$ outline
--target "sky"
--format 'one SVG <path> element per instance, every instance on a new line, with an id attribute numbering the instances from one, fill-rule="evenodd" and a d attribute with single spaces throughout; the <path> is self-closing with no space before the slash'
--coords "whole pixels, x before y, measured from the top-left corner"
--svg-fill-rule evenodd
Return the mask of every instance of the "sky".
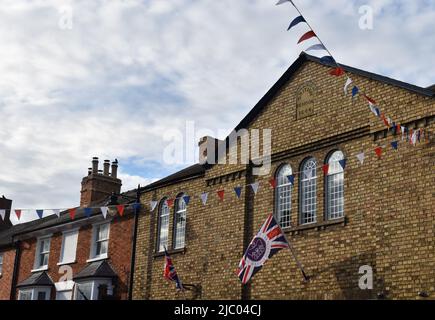
<path id="1" fill-rule="evenodd" d="M 289 31 L 285 30 L 298 12 L 288 3 L 276 7 L 277 0 L 143 0 L 105 1 L 92 0 L 57 1 L 3 0 L 0 5 L 0 194 L 13 200 L 13 208 L 67 208 L 79 205 L 81 179 L 86 175 L 93 156 L 119 161 L 119 175 L 123 183 L 123 191 L 147 184 L 194 163 L 197 157 L 186 153 L 183 162 L 169 163 L 163 159 L 169 143 L 168 135 L 175 130 L 185 133 L 187 122 L 195 126 L 197 137 L 181 141 L 186 148 L 195 149 L 201 130 L 209 130 L 216 138 L 223 138 L 231 131 L 310 43 L 296 44 L 301 34 L 308 30 L 303 23 Z M 435 84 L 435 76 L 433 72 L 435 45 L 435 2 L 431 0 L 293 0 L 338 62 L 384 75 L 424 87 Z M 373 12 L 373 29 L 360 28 L 361 6 L 368 6 Z M 23 219 L 35 217 L 35 213 L 29 211 Z"/>

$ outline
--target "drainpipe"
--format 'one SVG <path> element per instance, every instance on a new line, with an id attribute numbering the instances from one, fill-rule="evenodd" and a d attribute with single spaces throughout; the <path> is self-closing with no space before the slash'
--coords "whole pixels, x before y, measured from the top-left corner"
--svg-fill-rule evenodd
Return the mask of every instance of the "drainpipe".
<path id="1" fill-rule="evenodd" d="M 14 266 L 12 280 L 10 296 L 10 300 L 16 300 L 16 289 L 18 274 L 19 266 L 21 251 L 21 241 L 19 241 L 15 243 L 15 253 Z"/>
<path id="2" fill-rule="evenodd" d="M 136 246 L 138 227 L 138 221 L 139 217 L 140 209 L 135 209 L 134 224 L 132 247 L 131 259 L 130 268 L 130 276 L 128 290 L 128 300 L 132 300 L 133 292 L 134 271 L 135 267 Z M 140 203 L 140 185 L 138 185 L 136 197 L 136 203 Z"/>

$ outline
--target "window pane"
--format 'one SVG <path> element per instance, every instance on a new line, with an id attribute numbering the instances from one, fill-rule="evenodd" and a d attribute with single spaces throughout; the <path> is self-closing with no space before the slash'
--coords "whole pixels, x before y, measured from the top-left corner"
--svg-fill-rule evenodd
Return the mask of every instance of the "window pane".
<path id="1" fill-rule="evenodd" d="M 285 165 L 279 170 L 277 174 L 277 178 L 276 198 L 276 202 L 275 207 L 276 217 L 282 228 L 290 227 L 291 223 L 291 198 L 292 186 L 288 178 L 292 174 L 292 170 L 289 165 Z"/>
<path id="2" fill-rule="evenodd" d="M 64 235 L 61 254 L 60 262 L 72 262 L 75 260 L 76 256 L 76 252 L 78 235 L 78 231 L 73 232 L 65 233 Z"/>
<path id="3" fill-rule="evenodd" d="M 91 300 L 92 296 L 92 289 L 93 283 L 91 282 L 87 283 L 85 283 L 77 284 L 76 291 L 76 300 Z"/>
<path id="4" fill-rule="evenodd" d="M 108 238 L 108 224 L 104 224 L 106 225 L 101 225 L 98 227 L 97 240 L 104 240 Z"/>
<path id="5" fill-rule="evenodd" d="M 38 291 L 37 294 L 37 300 L 46 300 L 47 297 L 47 293 L 44 291 Z"/>
<path id="6" fill-rule="evenodd" d="M 49 239 L 45 239 L 43 240 L 42 241 L 41 247 L 42 252 L 48 252 L 49 250 L 50 245 L 50 241 Z"/>
<path id="7" fill-rule="evenodd" d="M 96 256 L 99 256 L 107 253 L 108 252 L 107 247 L 108 249 L 108 241 L 107 240 L 103 241 L 97 242 L 96 247 Z"/>
<path id="8" fill-rule="evenodd" d="M 32 292 L 31 290 L 27 290 L 25 291 L 19 291 L 19 300 L 31 300 L 32 298 Z"/>
<path id="9" fill-rule="evenodd" d="M 185 245 L 185 239 L 186 221 L 187 209 L 186 204 L 183 198 L 184 196 L 185 195 L 180 195 L 177 201 L 176 208 L 175 226 L 174 247 L 177 248 L 183 248 Z"/>
<path id="10" fill-rule="evenodd" d="M 3 254 L 0 254 L 0 274 L 2 274 L 3 262 Z"/>
<path id="11" fill-rule="evenodd" d="M 312 223 L 316 222 L 317 198 L 317 194 L 316 190 L 317 186 L 317 163 L 314 158 L 310 158 L 303 163 L 301 174 L 301 223 L 303 224 Z"/>
<path id="12" fill-rule="evenodd" d="M 158 250 L 160 251 L 164 251 L 164 248 L 167 247 L 168 242 L 169 226 L 169 208 L 166 202 L 166 198 L 161 203 L 159 215 L 159 241 Z"/>
<path id="13" fill-rule="evenodd" d="M 344 155 L 341 151 L 337 151 L 332 154 L 328 160 L 329 168 L 327 179 L 327 188 L 326 192 L 327 202 L 327 214 L 328 219 L 335 219 L 340 218 L 344 216 L 344 171 L 339 161 L 344 159 Z"/>

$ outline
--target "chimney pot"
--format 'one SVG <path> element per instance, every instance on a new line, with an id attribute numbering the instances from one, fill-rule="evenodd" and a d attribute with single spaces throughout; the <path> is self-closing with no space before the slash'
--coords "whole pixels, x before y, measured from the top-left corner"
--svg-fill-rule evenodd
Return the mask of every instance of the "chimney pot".
<path id="1" fill-rule="evenodd" d="M 98 162 L 98 157 L 93 157 L 92 164 L 92 173 L 97 174 L 98 172 L 98 166 L 99 160 Z"/>
<path id="2" fill-rule="evenodd" d="M 92 174 L 92 168 L 88 168 L 88 175 Z"/>
<path id="3" fill-rule="evenodd" d="M 117 174 L 118 162 L 116 158 L 115 161 L 112 162 L 111 171 L 112 171 L 111 174 L 112 178 L 117 178 Z"/>
<path id="4" fill-rule="evenodd" d="M 109 176 L 110 162 L 110 160 L 104 160 L 104 169 L 103 173 L 105 176 Z"/>

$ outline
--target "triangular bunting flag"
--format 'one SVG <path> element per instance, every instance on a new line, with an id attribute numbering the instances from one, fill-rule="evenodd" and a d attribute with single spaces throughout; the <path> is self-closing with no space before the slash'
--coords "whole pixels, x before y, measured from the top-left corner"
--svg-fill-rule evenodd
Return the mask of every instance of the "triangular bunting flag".
<path id="1" fill-rule="evenodd" d="M 255 195 L 257 194 L 259 186 L 259 182 L 257 182 L 250 184 L 250 185 Z"/>
<path id="2" fill-rule="evenodd" d="M 225 200 L 224 199 L 224 195 L 225 191 L 224 190 L 220 190 L 218 191 L 217 192 L 217 193 L 221 201 Z"/>
<path id="3" fill-rule="evenodd" d="M 41 218 L 42 220 L 43 215 L 43 211 L 45 210 L 37 209 L 36 212 L 40 220 Z"/>
<path id="4" fill-rule="evenodd" d="M 19 221 L 21 217 L 21 210 L 16 209 L 15 212 L 16 215 L 18 219 Z"/>
<path id="5" fill-rule="evenodd" d="M 92 214 L 92 208 L 84 208 L 84 212 L 86 217 L 89 218 Z"/>
<path id="6" fill-rule="evenodd" d="M 323 50 L 326 50 L 325 46 L 322 44 L 317 44 L 313 45 L 307 48 L 305 51 Z"/>
<path id="7" fill-rule="evenodd" d="M 382 154 L 382 149 L 381 147 L 377 147 L 376 149 L 375 147 L 375 152 L 379 159 L 381 158 Z"/>
<path id="8" fill-rule="evenodd" d="M 369 107 L 371 111 L 374 115 L 378 117 L 380 116 L 380 112 L 379 110 L 374 104 L 370 103 L 369 102 Z"/>
<path id="9" fill-rule="evenodd" d="M 322 168 L 324 175 L 327 175 L 329 170 L 329 164 L 324 164 L 322 167 Z"/>
<path id="10" fill-rule="evenodd" d="M 307 32 L 299 39 L 298 44 L 302 42 L 311 38 L 316 37 L 316 34 L 312 30 Z"/>
<path id="11" fill-rule="evenodd" d="M 238 198 L 240 199 L 241 195 L 242 187 L 235 187 L 234 190 Z"/>
<path id="12" fill-rule="evenodd" d="M 392 144 L 391 145 L 394 150 L 397 150 L 398 148 L 398 141 L 394 141 L 390 143 Z"/>
<path id="13" fill-rule="evenodd" d="M 345 170 L 347 162 L 347 159 L 343 159 L 338 161 L 343 170 Z"/>
<path id="14" fill-rule="evenodd" d="M 134 203 L 131 205 L 135 213 L 139 210 L 140 210 L 141 206 L 141 204 L 139 203 Z"/>
<path id="15" fill-rule="evenodd" d="M 208 194 L 209 193 L 205 192 L 201 194 L 201 200 L 204 206 L 205 205 L 206 205 L 208 197 Z"/>
<path id="16" fill-rule="evenodd" d="M 276 188 L 276 179 L 273 178 L 269 180 L 269 184 L 270 184 L 272 188 Z"/>
<path id="17" fill-rule="evenodd" d="M 176 200 L 172 199 L 167 199 L 166 202 L 169 208 L 170 206 L 170 208 L 174 205 L 174 201 Z"/>
<path id="18" fill-rule="evenodd" d="M 68 210 L 69 212 L 69 213 L 71 220 L 74 220 L 76 212 L 76 208 L 72 208 Z"/>
<path id="19" fill-rule="evenodd" d="M 358 94 L 359 90 L 360 89 L 356 86 L 355 85 L 352 89 L 352 98 L 356 96 Z"/>
<path id="20" fill-rule="evenodd" d="M 4 209 L 0 209 L 0 216 L 3 221 L 5 218 L 6 210 Z"/>
<path id="21" fill-rule="evenodd" d="M 347 96 L 348 91 L 348 87 L 353 83 L 353 80 L 351 78 L 347 78 L 344 88 L 345 97 L 346 96 Z"/>
<path id="22" fill-rule="evenodd" d="M 321 58 L 320 59 L 322 63 L 331 64 L 336 64 L 336 62 L 332 56 L 325 56 Z"/>
<path id="23" fill-rule="evenodd" d="M 116 206 L 118 211 L 118 212 L 121 217 L 122 217 L 124 213 L 125 207 L 124 205 L 118 205 Z"/>
<path id="24" fill-rule="evenodd" d="M 370 103 L 374 105 L 376 105 L 377 104 L 375 100 L 371 98 L 364 94 L 365 99 Z"/>
<path id="25" fill-rule="evenodd" d="M 385 125 L 385 127 L 386 125 L 389 129 L 390 125 L 387 119 L 383 113 L 381 115 L 381 119 L 382 119 Z"/>
<path id="26" fill-rule="evenodd" d="M 295 18 L 291 23 L 287 30 L 289 30 L 297 25 L 302 22 L 306 22 L 304 18 L 301 16 L 299 16 Z"/>
<path id="27" fill-rule="evenodd" d="M 189 205 L 190 200 L 190 196 L 186 195 L 182 197 L 184 198 L 183 199 L 187 207 L 188 203 Z"/>
<path id="28" fill-rule="evenodd" d="M 295 176 L 293 175 L 288 175 L 287 177 L 289 181 L 290 184 L 293 185 L 294 185 Z"/>
<path id="29" fill-rule="evenodd" d="M 338 77 L 343 75 L 344 74 L 344 70 L 342 68 L 338 67 L 336 68 L 332 70 L 331 70 L 329 74 L 333 76 L 337 76 Z"/>
<path id="30" fill-rule="evenodd" d="M 52 209 L 53 214 L 54 214 L 58 217 L 60 217 L 60 209 Z"/>
<path id="31" fill-rule="evenodd" d="M 150 210 L 151 212 L 154 211 L 158 203 L 157 201 L 150 201 Z"/>
<path id="32" fill-rule="evenodd" d="M 100 209 L 102 214 L 104 218 L 105 219 L 106 219 L 108 211 L 108 207 L 101 207 Z"/>
<path id="33" fill-rule="evenodd" d="M 365 153 L 363 152 L 357 155 L 356 156 L 362 166 L 363 162 L 364 164 L 365 154 Z"/>

